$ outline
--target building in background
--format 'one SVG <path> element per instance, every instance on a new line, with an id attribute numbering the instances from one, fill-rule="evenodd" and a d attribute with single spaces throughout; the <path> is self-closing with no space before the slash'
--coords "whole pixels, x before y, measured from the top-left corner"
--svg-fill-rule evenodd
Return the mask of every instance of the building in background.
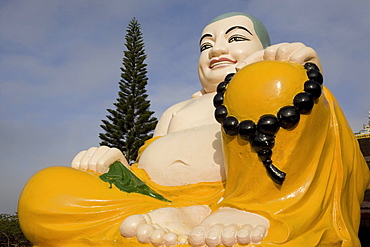
<path id="1" fill-rule="evenodd" d="M 361 151 L 363 154 L 368 165 L 370 165 L 370 116 L 369 114 L 368 116 L 368 121 L 367 125 L 364 124 L 362 130 L 356 133 L 355 134 L 355 135 L 358 140 L 360 147 Z M 370 110 L 369 113 L 370 114 Z"/>
<path id="2" fill-rule="evenodd" d="M 370 192 L 370 188 L 369 186 L 365 193 L 364 200 L 361 206 L 361 221 L 359 233 L 359 239 L 360 237 L 362 247 L 370 247 Z M 355 135 L 358 140 L 362 154 L 363 154 L 367 163 L 370 169 L 370 112 L 369 110 L 368 121 L 367 125 L 363 124 L 363 129 L 355 134 Z"/>

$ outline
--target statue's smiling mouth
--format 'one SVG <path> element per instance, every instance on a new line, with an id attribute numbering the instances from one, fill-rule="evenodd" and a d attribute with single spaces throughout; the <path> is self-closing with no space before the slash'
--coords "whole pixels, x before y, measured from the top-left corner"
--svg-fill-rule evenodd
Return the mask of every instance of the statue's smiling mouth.
<path id="1" fill-rule="evenodd" d="M 218 58 L 220 59 L 215 59 L 211 60 L 209 67 L 211 69 L 222 67 L 234 64 L 238 63 L 237 62 L 237 61 L 226 58 Z"/>

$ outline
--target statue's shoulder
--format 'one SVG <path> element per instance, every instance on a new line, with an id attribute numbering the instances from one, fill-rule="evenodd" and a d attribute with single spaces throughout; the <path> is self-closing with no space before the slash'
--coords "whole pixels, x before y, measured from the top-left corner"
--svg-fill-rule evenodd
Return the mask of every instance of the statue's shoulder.
<path id="1" fill-rule="evenodd" d="M 164 115 L 168 115 L 168 114 L 172 115 L 174 112 L 178 112 L 179 111 L 185 107 L 195 99 L 192 98 L 184 101 L 182 101 L 171 106 L 162 114 Z"/>

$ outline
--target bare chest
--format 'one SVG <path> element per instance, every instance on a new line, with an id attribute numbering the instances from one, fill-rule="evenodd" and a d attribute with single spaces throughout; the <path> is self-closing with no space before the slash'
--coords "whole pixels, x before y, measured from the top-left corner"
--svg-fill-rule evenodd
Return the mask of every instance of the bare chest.
<path id="1" fill-rule="evenodd" d="M 192 100 L 187 104 L 179 110 L 172 113 L 171 121 L 170 122 L 168 131 L 171 132 L 189 129 L 206 125 L 211 124 L 218 124 L 214 118 L 214 111 L 213 100 L 214 94 L 207 94 Z"/>

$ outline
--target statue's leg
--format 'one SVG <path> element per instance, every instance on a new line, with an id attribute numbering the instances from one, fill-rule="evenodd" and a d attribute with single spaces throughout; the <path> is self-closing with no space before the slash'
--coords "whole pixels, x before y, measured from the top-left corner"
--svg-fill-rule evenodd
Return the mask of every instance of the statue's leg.
<path id="1" fill-rule="evenodd" d="M 150 197 L 135 193 L 126 193 L 121 191 L 114 186 L 110 187 L 109 183 L 102 181 L 97 175 L 67 167 L 51 167 L 40 171 L 31 178 L 26 185 L 20 197 L 18 212 L 21 226 L 27 238 L 34 244 L 38 246 L 111 246 L 126 244 L 126 239 L 122 237 L 119 231 L 119 227 L 123 220 L 130 215 L 147 212 L 165 205 L 165 203 Z"/>

